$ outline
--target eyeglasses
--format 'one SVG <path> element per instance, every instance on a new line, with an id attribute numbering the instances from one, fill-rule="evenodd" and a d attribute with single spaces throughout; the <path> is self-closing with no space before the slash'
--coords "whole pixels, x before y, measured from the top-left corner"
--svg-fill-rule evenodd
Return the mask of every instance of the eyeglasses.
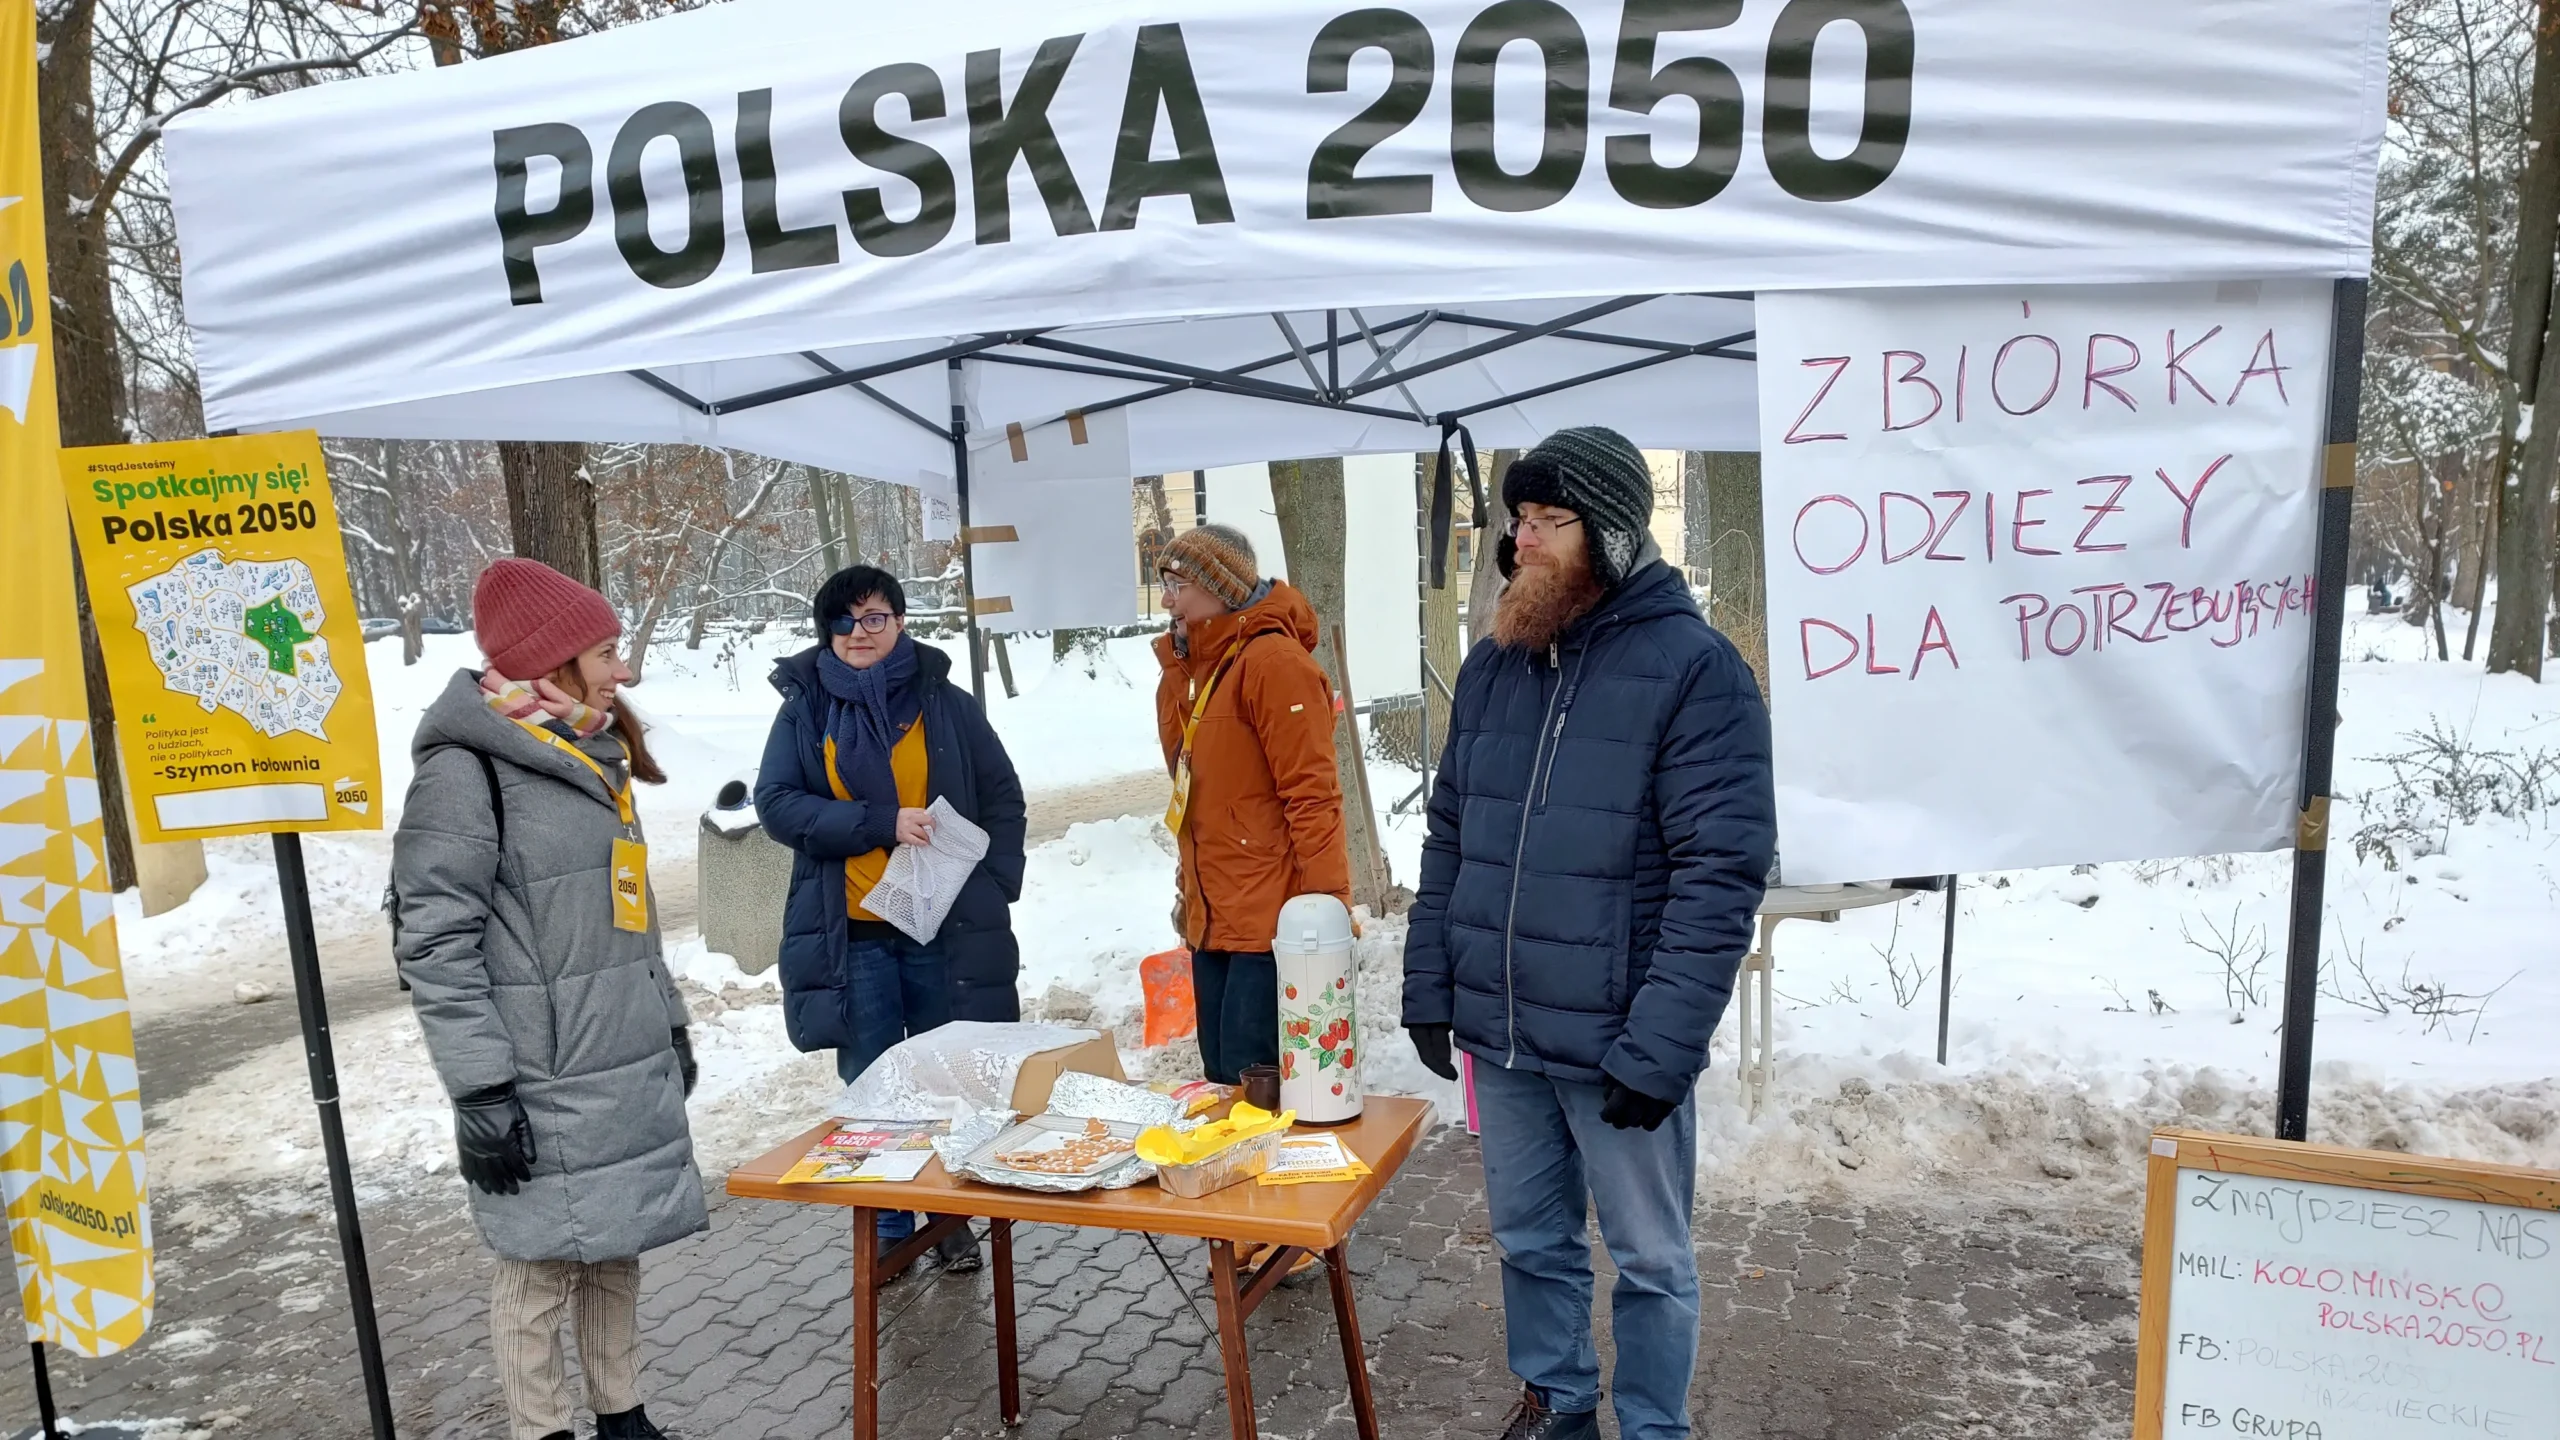
<path id="1" fill-rule="evenodd" d="M 1169 600 L 1188 587 L 1191 583 L 1169 572 L 1160 572 L 1158 582 L 1160 593 Z"/>
<path id="2" fill-rule="evenodd" d="M 848 636 L 854 633 L 857 627 L 865 633 L 875 635 L 883 633 L 898 616 L 885 612 L 873 612 L 858 615 L 850 614 L 838 616 L 829 625 L 830 632 L 836 636 Z"/>
<path id="3" fill-rule="evenodd" d="M 1534 535 L 1542 540 L 1570 526 L 1581 523 L 1581 516 L 1569 516 L 1559 519 L 1543 519 L 1514 515 L 1505 519 L 1502 534 L 1516 539 L 1524 531 Z"/>

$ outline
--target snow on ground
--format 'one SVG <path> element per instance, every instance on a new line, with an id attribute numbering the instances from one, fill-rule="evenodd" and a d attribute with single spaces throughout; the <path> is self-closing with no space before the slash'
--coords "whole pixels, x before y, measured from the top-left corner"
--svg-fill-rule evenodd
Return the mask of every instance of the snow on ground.
<path id="1" fill-rule="evenodd" d="M 2112 1204 L 2138 1187 L 2143 1139 L 2158 1122 L 2263 1132 L 2270 1128 L 2290 854 L 1966 876 L 1959 899 L 1949 1066 L 1933 1063 L 1942 900 L 1934 896 L 1778 930 L 1778 1083 L 1756 1120 L 1737 1104 L 1729 1025 L 1700 1091 L 1701 1169 L 1712 1193 L 1913 1195 L 1957 1178 L 1973 1193 L 2021 1186 Z M 2560 810 L 2454 822 L 2429 798 L 2392 859 L 2357 857 L 2351 839 L 2392 810 L 2392 755 L 2434 727 L 2469 751 L 2560 752 L 2560 690 L 2424 659 L 2423 636 L 2391 618 L 2351 622 L 2324 952 L 2333 966 L 2321 1005 L 2313 1138 L 2560 1168 L 2560 1071 L 2546 1038 L 2559 1031 Z M 1112 1027 L 1134 1051 L 1142 1002 L 1136 963 L 1171 944 L 1172 857 L 1158 821 L 1141 816 L 1081 825 L 1033 852 L 1016 920 L 1026 1013 Z M 716 1171 L 813 1121 L 836 1088 L 830 1061 L 790 1051 L 772 985 L 703 950 L 688 925 L 670 933 L 670 960 L 694 997 L 704 1078 L 692 1108 L 705 1171 Z M 769 632 L 726 651 L 659 649 L 637 694 L 675 781 L 642 794 L 661 891 L 692 869 L 695 817 L 724 780 L 754 764 L 775 702 L 762 677 L 773 656 L 803 643 Z M 1122 640 L 1092 674 L 1026 643 L 1014 665 L 1022 698 L 990 706 L 1031 790 L 1077 785 L 1157 766 L 1145 641 Z M 280 1045 L 155 1111 L 154 1164 L 164 1183 L 313 1176 L 317 1158 L 298 1045 Z M 405 1009 L 339 1027 L 350 1139 L 368 1183 L 398 1185 L 451 1170 L 449 1116 Z M 138 996 L 172 973 L 218 975 L 227 958 L 279 945 L 263 844 L 213 846 L 213 880 L 187 907 L 152 921 L 121 917 Z M 1364 1042 L 1373 1086 L 1433 1095 L 1454 1118 L 1453 1090 L 1424 1073 L 1395 1029 L 1401 926 L 1388 921 L 1361 943 Z M 392 641 L 368 648 L 386 740 L 386 789 L 407 785 L 406 737 L 422 707 L 472 654 L 467 637 L 437 637 L 420 667 L 402 668 Z M 310 841 L 323 931 L 365 923 L 382 885 L 388 842 L 371 836 Z M 1414 810 L 1382 822 L 1398 880 L 1414 879 L 1423 822 Z M 1161 1076 L 1197 1063 L 1188 1044 L 1130 1058 L 1133 1072 Z M 1412 790 L 1414 776 L 1376 767 L 1371 791 L 1383 810 Z"/>

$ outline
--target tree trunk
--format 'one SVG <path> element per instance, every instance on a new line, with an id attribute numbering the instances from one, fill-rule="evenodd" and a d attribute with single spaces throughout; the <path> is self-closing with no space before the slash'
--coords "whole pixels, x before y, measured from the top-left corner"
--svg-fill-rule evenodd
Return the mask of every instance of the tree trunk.
<path id="1" fill-rule="evenodd" d="M 593 487 L 585 469 L 586 446 L 579 442 L 500 441 L 498 447 L 507 495 L 512 546 L 516 555 L 543 562 L 587 586 L 602 590 Z"/>
<path id="2" fill-rule="evenodd" d="M 1341 459 L 1269 462 L 1270 487 L 1291 583 L 1305 595 L 1318 614 L 1317 664 L 1337 683 L 1344 670 L 1332 644 L 1333 628 L 1344 619 L 1346 519 Z M 1354 903 L 1367 906 L 1372 915 L 1383 915 L 1384 890 L 1392 881 L 1377 842 L 1374 816 L 1360 803 L 1362 758 L 1352 737 L 1351 696 L 1346 694 L 1335 724 L 1337 766 L 1352 873 Z"/>
<path id="3" fill-rule="evenodd" d="M 849 566 L 845 527 L 832 491 L 834 487 L 834 476 L 809 468 L 805 474 L 805 485 L 819 536 L 821 561 L 828 576 Z"/>
<path id="4" fill-rule="evenodd" d="M 2490 672 L 2513 671 L 2539 680 L 2548 639 L 2547 624 L 2553 581 L 2553 486 L 2560 473 L 2560 425 L 2536 424 L 2524 445 L 2502 543 L 2498 603 L 2485 665 Z M 2537 416 L 2560 415 L 2560 364 L 2543 364 L 2533 394 Z"/>
<path id="5" fill-rule="evenodd" d="M 75 0 L 66 8 L 37 7 L 40 63 L 38 118 L 56 385 L 61 441 L 65 446 L 114 445 L 127 439 L 104 209 L 95 203 L 102 184 L 93 101 L 94 0 Z M 75 571 L 93 747 L 111 887 L 129 889 L 136 881 L 134 846 L 116 745 L 114 707 L 75 543 Z"/>
<path id="6" fill-rule="evenodd" d="M 2494 488 L 2487 483 L 2481 464 L 2465 463 L 2460 469 L 2460 492 L 2454 511 L 2457 523 L 2447 536 L 2448 561 L 2453 573 L 2449 591 L 2449 600 L 2458 610 L 2477 612 L 2483 593 L 2487 552 L 2482 540 L 2494 514 Z"/>
<path id="7" fill-rule="evenodd" d="M 1006 632 L 993 631 L 988 633 L 987 640 L 1006 698 L 1010 700 L 1019 697 L 1010 661 Z"/>
<path id="8" fill-rule="evenodd" d="M 1708 466 L 1707 452 L 1683 452 L 1682 464 L 1683 548 L 1681 562 L 1694 576 L 1707 570 L 1711 563 L 1712 536 L 1707 476 Z"/>
<path id="9" fill-rule="evenodd" d="M 1756 452 L 1711 453 L 1703 457 L 1701 484 L 1706 511 L 1709 586 L 1708 621 L 1732 641 L 1752 670 L 1765 698 L 1769 690 L 1769 639 L 1767 629 L 1760 456 Z"/>
<path id="10" fill-rule="evenodd" d="M 2456 486 L 2437 483 L 2434 475 L 2423 476 L 2430 512 L 2422 517 L 2427 523 L 2428 615 L 2439 661 L 2449 659 L 2449 651 L 2443 617 L 2449 586 L 2446 580 L 2446 552 L 2452 512 L 2458 503 Z M 2440 462 L 2459 473 L 2464 467 L 2458 454 Z"/>
<path id="11" fill-rule="evenodd" d="M 1423 715 L 1427 726 L 1425 764 L 1436 768 L 1449 733 L 1456 673 L 1463 656 L 1460 629 L 1460 582 L 1454 557 L 1454 525 L 1444 571 L 1447 584 L 1435 590 L 1431 585 L 1429 506 L 1437 460 L 1436 452 L 1416 455 L 1417 540 L 1421 619 Z M 1456 508 L 1465 511 L 1463 457 L 1453 453 L 1452 460 L 1459 473 L 1452 477 L 1460 498 Z"/>
<path id="12" fill-rule="evenodd" d="M 1499 449 L 1492 452 L 1486 476 L 1487 528 L 1473 537 L 1473 563 L 1465 615 L 1468 647 L 1490 633 L 1502 590 L 1506 584 L 1496 560 L 1506 513 L 1499 498 L 1504 477 L 1520 452 L 1514 449 Z"/>
<path id="13" fill-rule="evenodd" d="M 1139 544 L 1139 582 L 1142 588 L 1153 585 L 1162 552 L 1173 537 L 1173 528 L 1164 475 L 1139 476 L 1137 483 L 1146 518 Z"/>
<path id="14" fill-rule="evenodd" d="M 2540 0 L 2524 174 L 2521 178 L 2510 314 L 2509 374 L 2515 391 L 2505 418 L 2514 420 L 2513 404 L 2529 396 L 2538 417 L 2560 413 L 2540 408 L 2554 399 L 2553 381 L 2560 367 L 2544 364 L 2552 298 L 2555 229 L 2560 227 L 2560 0 Z M 2512 474 L 2502 476 L 2497 608 L 2485 665 L 2490 672 L 2514 671 L 2540 678 L 2552 582 L 2552 495 L 2555 427 L 2536 423 Z"/>
<path id="15" fill-rule="evenodd" d="M 403 666 L 415 666 L 423 656 L 424 599 L 420 574 L 417 533 L 409 523 L 402 487 L 406 455 L 404 441 L 383 441 L 384 529 L 392 554 L 395 611 L 401 624 Z"/>

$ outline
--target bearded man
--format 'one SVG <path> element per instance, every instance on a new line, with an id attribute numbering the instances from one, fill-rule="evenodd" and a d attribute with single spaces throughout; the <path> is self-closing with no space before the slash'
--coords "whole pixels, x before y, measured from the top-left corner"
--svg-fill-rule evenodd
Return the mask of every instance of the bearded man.
<path id="1" fill-rule="evenodd" d="M 1652 479 L 1640 451 L 1614 430 L 1561 430 L 1519 458 L 1502 483 L 1508 522 L 1496 558 L 1511 585 L 1457 678 L 1452 726 L 1429 804 L 1429 830 L 1405 958 L 1403 1021 L 1425 1065 L 1452 1080 L 1451 1043 L 1472 1055 L 1486 1194 L 1502 1261 L 1509 1365 L 1525 1386 L 1503 1440 L 1596 1440 L 1600 1383 L 1591 1319 L 1593 1273 L 1584 1215 L 1593 1208 L 1616 1269 L 1614 1403 L 1623 1440 L 1684 1440 L 1698 1339 L 1699 1293 L 1691 1230 L 1696 1140 L 1693 1091 L 1744 955 L 1772 859 L 1775 825 L 1767 712 L 1750 671 L 1651 542 Z"/>

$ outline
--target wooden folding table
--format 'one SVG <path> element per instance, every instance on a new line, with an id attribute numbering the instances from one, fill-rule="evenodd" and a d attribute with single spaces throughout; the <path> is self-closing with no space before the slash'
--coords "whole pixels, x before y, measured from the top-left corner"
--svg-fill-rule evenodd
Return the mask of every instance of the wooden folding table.
<path id="1" fill-rule="evenodd" d="M 1005 1188 L 950 1177 L 936 1160 L 913 1183 L 781 1184 L 778 1179 L 834 1126 L 820 1125 L 731 1173 L 726 1188 L 731 1196 L 848 1207 L 853 1225 L 854 1440 L 878 1440 L 879 1296 L 882 1287 L 956 1229 L 979 1217 L 989 1220 L 1000 1404 L 1007 1425 L 1021 1421 L 1012 1247 L 1014 1222 L 1045 1223 L 1196 1238 L 1208 1241 L 1231 1423 L 1234 1440 L 1252 1440 L 1257 1433 L 1244 1321 L 1304 1254 L 1319 1254 L 1326 1264 L 1360 1440 L 1379 1440 L 1345 1249 L 1351 1229 L 1409 1156 L 1430 1111 L 1427 1102 L 1401 1097 L 1371 1097 L 1359 1119 L 1330 1129 L 1374 1172 L 1358 1181 L 1266 1187 L 1249 1181 L 1195 1200 L 1175 1196 L 1150 1182 L 1125 1190 L 1059 1195 Z M 942 1217 L 883 1257 L 872 1240 L 876 1214 L 900 1209 Z M 1239 1265 L 1238 1244 L 1272 1246 L 1256 1268 Z"/>

